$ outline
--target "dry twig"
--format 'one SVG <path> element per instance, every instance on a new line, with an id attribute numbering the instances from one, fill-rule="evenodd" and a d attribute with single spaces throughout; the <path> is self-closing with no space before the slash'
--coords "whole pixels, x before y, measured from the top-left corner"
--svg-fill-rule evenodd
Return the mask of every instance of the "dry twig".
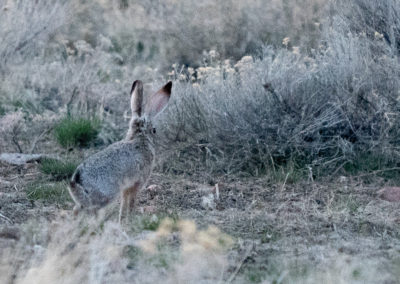
<path id="1" fill-rule="evenodd" d="M 5 220 L 11 224 L 13 224 L 13 221 L 9 218 L 0 213 L 0 218 L 1 218 Z"/>
<path id="2" fill-rule="evenodd" d="M 253 245 L 249 245 L 244 255 L 244 256 L 238 264 L 235 270 L 230 277 L 227 282 L 230 283 L 234 280 L 241 268 L 244 263 L 249 256 L 250 254 L 253 249 Z"/>

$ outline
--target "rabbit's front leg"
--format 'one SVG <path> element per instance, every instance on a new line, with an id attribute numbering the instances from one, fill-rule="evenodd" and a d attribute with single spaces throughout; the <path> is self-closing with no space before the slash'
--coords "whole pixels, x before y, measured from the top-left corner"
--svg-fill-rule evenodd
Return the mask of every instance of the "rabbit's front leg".
<path id="1" fill-rule="evenodd" d="M 130 187 L 123 190 L 122 189 L 121 196 L 121 202 L 119 216 L 119 222 L 121 225 L 122 216 L 124 212 L 127 217 L 133 210 L 135 206 L 136 196 L 140 188 L 140 184 L 141 183 L 137 182 L 132 186 Z"/>

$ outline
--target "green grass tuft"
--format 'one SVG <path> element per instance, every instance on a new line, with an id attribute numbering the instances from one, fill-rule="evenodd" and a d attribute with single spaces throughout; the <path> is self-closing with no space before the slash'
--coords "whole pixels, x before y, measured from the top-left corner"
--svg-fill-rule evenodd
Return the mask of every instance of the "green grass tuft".
<path id="1" fill-rule="evenodd" d="M 273 182 L 279 183 L 294 184 L 302 180 L 307 179 L 308 175 L 307 170 L 303 164 L 296 163 L 292 160 L 289 160 L 281 165 L 277 164 L 269 168 L 268 172 L 270 177 Z"/>
<path id="2" fill-rule="evenodd" d="M 129 261 L 127 265 L 127 268 L 130 269 L 134 269 L 135 265 L 140 261 L 143 256 L 143 252 L 137 247 L 131 245 L 127 245 L 129 246 L 124 247 L 123 254 Z"/>
<path id="3" fill-rule="evenodd" d="M 92 119 L 78 118 L 66 117 L 56 126 L 54 130 L 56 139 L 61 146 L 66 148 L 79 146 L 80 147 L 86 147 L 97 138 L 101 125 L 99 119 Z"/>
<path id="4" fill-rule="evenodd" d="M 176 214 L 159 213 L 157 214 L 145 214 L 137 215 L 132 218 L 132 224 L 136 230 L 139 229 L 140 231 L 145 230 L 152 231 L 156 231 L 159 227 L 164 219 L 166 218 L 170 218 L 173 222 L 175 224 L 178 222 L 179 218 Z"/>
<path id="5" fill-rule="evenodd" d="M 26 190 L 27 198 L 32 201 L 42 201 L 48 203 L 56 204 L 60 206 L 65 206 L 67 203 L 72 201 L 69 194 L 66 182 L 58 182 L 56 183 L 35 183 L 28 186 Z"/>
<path id="6" fill-rule="evenodd" d="M 260 283 L 265 279 L 267 272 L 262 269 L 257 268 L 253 267 L 249 267 L 251 268 L 247 268 L 245 272 L 244 271 L 245 278 L 248 283 Z M 273 283 L 276 281 L 272 282 Z"/>
<path id="7" fill-rule="evenodd" d="M 281 234 L 271 226 L 268 226 L 268 225 L 262 230 L 261 235 L 261 242 L 263 243 L 267 243 L 274 242 L 280 239 L 281 238 Z"/>
<path id="8" fill-rule="evenodd" d="M 75 170 L 78 165 L 78 162 L 74 161 L 64 161 L 53 159 L 46 158 L 41 161 L 40 170 L 43 173 L 49 175 L 55 180 L 61 180 L 70 178 L 73 174 Z"/>
<path id="9" fill-rule="evenodd" d="M 142 221 L 142 225 L 144 230 L 155 231 L 157 230 L 160 225 L 162 220 L 154 215 L 153 216 L 149 218 L 143 218 Z M 154 216 L 154 219 L 153 217 Z"/>

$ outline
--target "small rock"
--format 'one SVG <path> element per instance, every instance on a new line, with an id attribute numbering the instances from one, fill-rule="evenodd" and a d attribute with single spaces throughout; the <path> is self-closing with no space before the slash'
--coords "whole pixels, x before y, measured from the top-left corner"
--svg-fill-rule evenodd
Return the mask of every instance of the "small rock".
<path id="1" fill-rule="evenodd" d="M 378 197 L 384 200 L 391 202 L 400 202 L 400 187 L 386 187 L 378 191 Z"/>
<path id="2" fill-rule="evenodd" d="M 153 185 L 149 185 L 146 189 L 148 197 L 148 199 L 154 199 L 158 193 L 161 188 L 159 185 L 151 184 Z"/>
<path id="3" fill-rule="evenodd" d="M 4 153 L 0 154 L 0 159 L 3 163 L 4 162 L 14 165 L 24 165 L 27 163 L 29 163 L 35 161 L 39 161 L 42 157 L 44 155 L 38 154 L 29 154 L 11 153 Z"/>
<path id="4" fill-rule="evenodd" d="M 198 188 L 197 190 L 199 190 L 204 195 L 202 198 L 201 202 L 201 206 L 205 209 L 209 210 L 213 210 L 216 209 L 216 204 L 219 200 L 220 196 L 219 184 L 218 183 L 213 186 L 203 186 Z"/>
<path id="5" fill-rule="evenodd" d="M 205 209 L 211 210 L 215 209 L 216 205 L 214 199 L 215 201 L 214 193 L 213 195 L 212 193 L 202 197 L 201 206 Z"/>
<path id="6" fill-rule="evenodd" d="M 154 213 L 151 217 L 151 222 L 157 223 L 159 220 L 159 219 Z"/>
<path id="7" fill-rule="evenodd" d="M 154 192 L 159 190 L 162 188 L 158 185 L 154 184 L 150 185 L 147 187 L 148 192 L 149 191 L 153 191 Z"/>

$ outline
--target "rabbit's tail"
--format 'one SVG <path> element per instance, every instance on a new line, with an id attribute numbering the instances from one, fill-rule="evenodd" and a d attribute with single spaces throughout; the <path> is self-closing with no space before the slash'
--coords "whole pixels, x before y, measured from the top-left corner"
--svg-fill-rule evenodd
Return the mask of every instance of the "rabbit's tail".
<path id="1" fill-rule="evenodd" d="M 88 202 L 88 197 L 83 193 L 84 191 L 81 184 L 81 174 L 78 168 L 73 175 L 70 181 L 69 185 L 70 185 L 68 189 L 71 197 L 74 201 L 76 204 L 75 209 L 74 207 L 74 212 L 83 207 L 84 205 L 87 206 L 89 201 Z"/>
<path id="2" fill-rule="evenodd" d="M 80 182 L 80 174 L 79 170 L 76 170 L 73 175 L 70 181 L 70 185 L 71 189 L 76 189 L 77 184 L 81 183 Z"/>

